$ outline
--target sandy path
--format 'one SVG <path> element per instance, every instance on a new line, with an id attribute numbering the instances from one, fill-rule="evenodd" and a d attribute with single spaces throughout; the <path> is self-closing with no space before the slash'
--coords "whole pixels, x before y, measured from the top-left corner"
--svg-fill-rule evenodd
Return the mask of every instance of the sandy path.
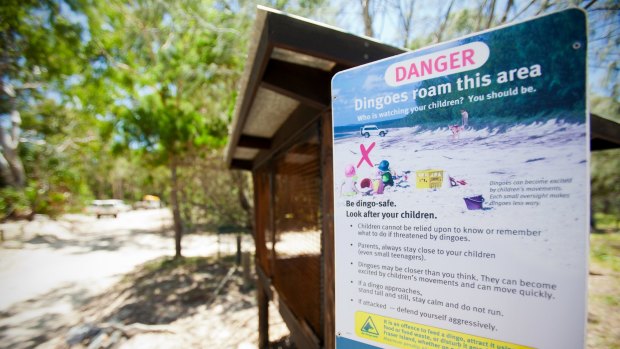
<path id="1" fill-rule="evenodd" d="M 157 257 L 174 254 L 171 232 L 167 229 L 170 225 L 170 213 L 167 209 L 133 211 L 120 214 L 117 219 L 107 218 L 98 219 L 84 215 L 68 215 L 54 221 L 39 216 L 34 222 L 14 222 L 1 225 L 6 240 L 0 249 L 0 336 L 0 348 L 32 348 L 57 334 L 61 330 L 75 323 L 78 309 L 89 299 L 112 285 L 137 265 Z M 217 254 L 218 248 L 224 253 L 234 252 L 235 244 L 233 236 L 218 246 L 215 236 L 189 236 L 183 239 L 184 256 L 205 256 Z M 243 243 L 250 247 L 251 241 Z"/>

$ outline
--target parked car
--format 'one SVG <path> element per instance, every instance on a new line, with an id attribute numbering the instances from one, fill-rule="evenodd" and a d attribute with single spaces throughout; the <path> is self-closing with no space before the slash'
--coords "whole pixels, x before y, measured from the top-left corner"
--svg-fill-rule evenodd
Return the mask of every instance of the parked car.
<path id="1" fill-rule="evenodd" d="M 132 209 L 131 205 L 125 204 L 126 203 L 122 200 L 112 200 L 110 201 L 114 201 L 114 205 L 119 208 L 119 212 L 124 212 L 131 211 Z"/>
<path id="2" fill-rule="evenodd" d="M 139 202 L 134 203 L 134 208 L 139 209 L 155 209 L 163 207 L 161 201 L 159 197 L 154 195 L 145 195 L 142 201 L 137 201 Z"/>
<path id="3" fill-rule="evenodd" d="M 367 138 L 371 136 L 371 135 L 374 136 L 378 135 L 382 137 L 383 137 L 387 134 L 387 130 L 381 129 L 379 128 L 375 125 L 364 125 L 360 130 L 361 135 Z"/>
<path id="4" fill-rule="evenodd" d="M 92 204 L 88 207 L 88 212 L 95 214 L 99 219 L 103 216 L 113 216 L 115 219 L 119 213 L 128 211 L 132 209 L 121 200 L 115 200 L 111 199 L 109 200 L 94 200 Z"/>

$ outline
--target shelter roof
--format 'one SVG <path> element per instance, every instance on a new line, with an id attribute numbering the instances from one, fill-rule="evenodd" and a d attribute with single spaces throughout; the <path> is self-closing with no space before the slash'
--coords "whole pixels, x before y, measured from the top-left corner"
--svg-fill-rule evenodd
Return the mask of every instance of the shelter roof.
<path id="1" fill-rule="evenodd" d="M 591 137 L 590 146 L 592 151 L 620 148 L 620 124 L 613 121 L 594 114 L 590 114 L 590 139 Z"/>
<path id="2" fill-rule="evenodd" d="M 354 35 L 340 29 L 264 7 L 259 6 L 245 68 L 239 86 L 239 92 L 229 136 L 225 157 L 229 167 L 250 169 L 261 152 L 269 150 L 277 144 L 278 131 L 285 129 L 288 137 L 315 119 L 322 112 L 330 108 L 331 77 L 339 71 L 402 53 L 403 49 L 387 45 L 370 38 Z M 282 126 L 292 118 L 294 125 Z"/>

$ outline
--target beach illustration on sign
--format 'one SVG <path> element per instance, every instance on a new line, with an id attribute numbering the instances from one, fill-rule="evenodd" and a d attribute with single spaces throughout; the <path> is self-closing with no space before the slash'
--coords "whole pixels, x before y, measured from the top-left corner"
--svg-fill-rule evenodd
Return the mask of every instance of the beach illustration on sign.
<path id="1" fill-rule="evenodd" d="M 537 255 L 553 252 L 560 257 L 547 261 L 549 268 L 558 267 L 568 273 L 578 267 L 578 263 L 570 259 L 571 254 L 577 253 L 581 247 L 562 237 L 575 226 L 584 226 L 588 223 L 573 213 L 587 210 L 587 182 L 583 180 L 586 175 L 587 157 L 584 122 L 559 114 L 550 114 L 538 121 L 530 119 L 524 122 L 482 124 L 470 113 L 468 126 L 462 130 L 457 140 L 453 139 L 448 122 L 442 127 L 430 127 L 423 125 L 389 128 L 386 137 L 363 137 L 357 132 L 340 132 L 335 128 L 334 147 L 334 184 L 339 185 L 346 180 L 344 166 L 351 165 L 355 167 L 357 191 L 353 196 L 335 196 L 335 207 L 345 209 L 348 201 L 380 201 L 392 200 L 398 206 L 395 210 L 401 219 L 404 211 L 430 212 L 440 222 L 498 228 L 515 227 L 533 227 L 523 222 L 537 222 L 533 228 L 551 219 L 555 222 L 552 230 L 544 229 L 544 238 L 535 238 L 521 241 L 525 249 L 512 257 L 525 262 Z M 388 162 L 395 185 L 383 185 L 382 189 L 376 190 L 374 184 L 381 179 L 378 175 L 385 167 L 380 167 L 383 161 Z M 548 188 L 561 190 L 557 192 L 545 192 Z"/>
<path id="2" fill-rule="evenodd" d="M 559 118 L 549 118 L 545 120 L 494 127 L 466 126 L 460 123 L 458 138 L 453 137 L 452 125 L 434 128 L 420 126 L 391 128 L 385 137 L 367 137 L 355 132 L 336 133 L 334 142 L 335 164 L 344 167 L 336 172 L 336 183 L 347 183 L 348 191 L 347 197 L 357 196 L 370 200 L 384 196 L 397 197 L 412 205 L 441 207 L 456 213 L 465 213 L 469 211 L 512 207 L 506 193 L 491 193 L 492 183 L 516 183 L 538 179 L 568 178 L 572 176 L 577 168 L 586 166 L 586 154 L 583 148 L 583 123 L 565 121 Z M 355 185 L 350 179 L 355 172 Z M 336 202 L 342 201 L 343 195 Z"/>

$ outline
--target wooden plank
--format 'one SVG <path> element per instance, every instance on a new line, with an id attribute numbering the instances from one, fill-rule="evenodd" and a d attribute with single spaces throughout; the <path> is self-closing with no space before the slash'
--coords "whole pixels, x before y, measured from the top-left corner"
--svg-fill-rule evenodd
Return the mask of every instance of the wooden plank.
<path id="1" fill-rule="evenodd" d="M 242 147 L 262 149 L 269 149 L 271 146 L 271 139 L 262 137 L 251 136 L 242 134 L 239 139 L 237 146 Z"/>
<path id="2" fill-rule="evenodd" d="M 351 67 L 371 62 L 402 53 L 403 49 L 380 43 L 369 38 L 361 37 L 325 26 L 314 24 L 306 21 L 302 21 L 289 16 L 285 16 L 269 12 L 267 19 L 270 32 L 269 40 L 276 46 L 322 58 Z"/>
<path id="3" fill-rule="evenodd" d="M 258 286 L 262 286 L 262 287 L 266 293 L 266 295 L 268 299 L 273 301 L 274 296 L 272 290 L 271 284 L 271 280 L 267 275 L 260 265 L 256 265 L 256 269 L 258 280 Z"/>
<path id="4" fill-rule="evenodd" d="M 264 168 L 253 172 L 254 188 L 254 211 L 253 209 L 255 246 L 257 265 L 268 269 L 267 261 L 269 260 L 268 254 L 268 250 L 266 246 L 266 232 L 269 222 L 269 189 L 268 176 L 267 178 Z"/>
<path id="5" fill-rule="evenodd" d="M 275 289 L 272 285 L 271 281 L 265 274 L 261 267 L 258 265 L 256 270 L 258 278 L 258 282 L 257 289 L 264 291 L 265 298 L 274 302 L 291 333 L 291 337 L 299 349 L 317 349 L 321 348 L 319 339 L 314 334 L 307 323 L 303 320 L 301 321 L 294 315 L 290 309 L 280 297 Z M 259 329 L 261 325 L 260 322 L 260 308 L 259 311 Z"/>
<path id="6" fill-rule="evenodd" d="M 258 330 L 259 334 L 258 343 L 258 347 L 261 349 L 265 349 L 269 348 L 269 301 L 266 290 L 260 282 L 257 286 L 257 294 L 258 316 Z"/>
<path id="7" fill-rule="evenodd" d="M 290 331 L 293 340 L 298 348 L 303 349 L 317 349 L 321 348 L 319 339 L 314 334 L 310 328 L 311 327 L 302 320 L 301 321 L 297 318 L 295 316 L 285 303 L 277 298 L 276 304 L 283 319 Z"/>
<path id="8" fill-rule="evenodd" d="M 351 68 L 351 67 L 343 65 L 344 64 L 336 64 L 331 70 L 331 72 L 332 76 L 341 71 Z M 331 91 L 331 84 L 330 86 L 330 93 Z"/>
<path id="9" fill-rule="evenodd" d="M 230 165 L 231 168 L 233 169 L 248 170 L 252 170 L 253 166 L 253 161 L 249 160 L 232 159 Z"/>
<path id="10" fill-rule="evenodd" d="M 317 99 L 296 92 L 291 90 L 288 90 L 277 85 L 272 84 L 267 82 L 262 82 L 261 87 L 291 98 L 301 103 L 319 110 L 323 109 L 327 107 L 327 105 Z"/>
<path id="11" fill-rule="evenodd" d="M 334 219 L 333 214 L 334 210 L 333 187 L 333 136 L 331 110 L 322 114 L 321 121 L 321 146 L 322 188 L 322 226 L 323 272 L 322 274 L 324 287 L 322 304 L 323 312 L 323 347 L 327 349 L 331 349 L 335 348 L 335 270 L 334 253 L 335 249 L 334 242 Z"/>
<path id="12" fill-rule="evenodd" d="M 267 251 L 265 245 L 265 223 L 266 218 L 259 210 L 264 199 L 263 195 L 266 195 L 270 192 L 264 188 L 264 177 L 259 173 L 253 173 L 254 193 L 254 236 L 256 256 L 255 257 L 255 268 L 257 275 L 257 287 L 258 325 L 258 347 L 261 349 L 267 349 L 269 346 L 269 291 L 269 282 L 262 269 L 260 260 L 266 257 Z"/>
<path id="13" fill-rule="evenodd" d="M 253 103 L 265 69 L 274 46 L 268 41 L 269 35 L 268 21 L 265 19 L 265 26 L 261 34 L 254 58 L 253 59 L 250 73 L 244 95 L 237 96 L 242 100 L 238 116 L 233 126 L 234 128 L 229 138 L 230 145 L 228 150 L 227 159 L 232 162 L 232 156 L 236 148 L 247 118 L 250 109 Z"/>
<path id="14" fill-rule="evenodd" d="M 594 114 L 590 114 L 591 146 L 591 151 L 603 150 L 616 148 L 620 148 L 620 124 L 617 123 Z"/>
<path id="15" fill-rule="evenodd" d="M 300 105 L 293 112 L 272 138 L 272 145 L 271 149 L 261 151 L 256 157 L 254 161 L 254 168 L 258 168 L 272 158 L 274 154 L 291 144 L 297 136 L 306 131 L 309 126 L 314 123 L 320 117 L 321 111 L 318 110 L 305 105 Z"/>
<path id="16" fill-rule="evenodd" d="M 271 59 L 266 68 L 261 86 L 294 99 L 300 102 L 320 110 L 324 109 L 330 105 L 330 87 L 332 74 L 322 70 L 302 65 Z"/>
<path id="17" fill-rule="evenodd" d="M 266 228 L 269 232 L 271 240 L 271 245 L 269 250 L 270 256 L 270 262 L 269 275 L 270 277 L 274 275 L 275 268 L 276 254 L 275 250 L 276 238 L 275 230 L 276 226 L 275 219 L 275 210 L 274 206 L 275 200 L 275 177 L 274 170 L 273 161 L 270 160 L 265 166 L 267 168 L 269 175 L 269 203 L 270 207 L 269 212 L 269 224 Z"/>

